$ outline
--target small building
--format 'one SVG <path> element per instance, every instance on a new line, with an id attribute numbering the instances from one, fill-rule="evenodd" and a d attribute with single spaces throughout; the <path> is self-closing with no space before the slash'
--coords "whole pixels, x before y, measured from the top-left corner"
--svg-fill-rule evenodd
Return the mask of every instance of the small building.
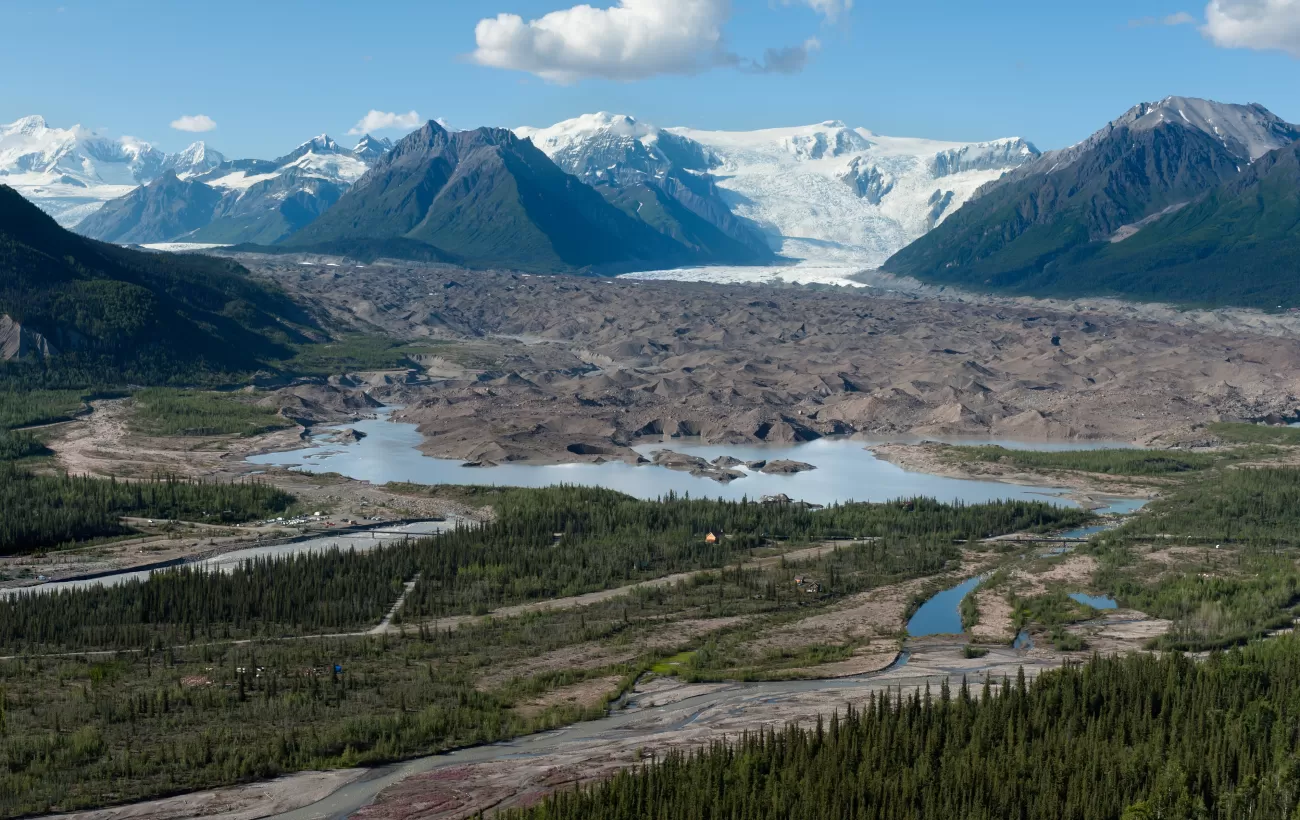
<path id="1" fill-rule="evenodd" d="M 704 538 L 706 544 L 716 544 L 720 539 L 720 533 L 713 531 L 709 531 Z"/>

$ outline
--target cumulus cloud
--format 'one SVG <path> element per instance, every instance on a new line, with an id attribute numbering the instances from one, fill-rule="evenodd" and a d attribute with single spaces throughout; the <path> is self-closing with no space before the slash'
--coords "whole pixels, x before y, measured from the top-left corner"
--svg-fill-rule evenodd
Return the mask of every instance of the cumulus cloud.
<path id="1" fill-rule="evenodd" d="M 394 129 L 412 129 L 418 127 L 422 122 L 417 112 L 412 110 L 404 114 L 392 112 L 385 112 L 373 109 L 363 117 L 347 132 L 351 135 L 359 135 L 375 131 Z"/>
<path id="2" fill-rule="evenodd" d="M 811 58 L 811 54 L 821 48 L 821 42 L 815 38 L 810 38 L 800 45 L 777 49 L 766 49 L 762 60 L 748 64 L 744 69 L 759 73 L 797 74 L 804 69 Z"/>
<path id="3" fill-rule="evenodd" d="M 1178 26 L 1198 23 L 1197 18 L 1186 12 L 1178 12 L 1164 17 L 1147 17 L 1130 20 L 1128 25 L 1133 28 L 1159 25 L 1166 26 Z"/>
<path id="4" fill-rule="evenodd" d="M 1228 48 L 1245 48 L 1259 50 L 1279 50 L 1300 58 L 1300 0 L 1211 0 L 1206 9 L 1206 22 L 1201 31 L 1216 45 Z"/>
<path id="5" fill-rule="evenodd" d="M 739 60 L 724 49 L 722 27 L 730 16 L 730 0 L 620 0 L 618 5 L 601 10 L 586 4 L 552 12 L 529 22 L 512 13 L 480 20 L 475 29 L 477 47 L 471 58 L 481 65 L 529 72 L 553 82 L 570 83 L 590 76 L 627 82 L 662 74 L 695 74 L 717 66 L 735 64 Z"/>
<path id="6" fill-rule="evenodd" d="M 177 130 L 189 132 L 205 132 L 213 130 L 217 127 L 216 122 L 206 115 L 200 114 L 198 115 L 185 115 L 171 122 L 170 127 Z"/>

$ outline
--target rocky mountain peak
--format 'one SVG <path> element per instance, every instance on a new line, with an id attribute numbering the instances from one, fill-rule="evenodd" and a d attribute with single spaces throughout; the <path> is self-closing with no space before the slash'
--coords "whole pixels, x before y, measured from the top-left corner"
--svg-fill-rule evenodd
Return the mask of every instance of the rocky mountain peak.
<path id="1" fill-rule="evenodd" d="M 8 133 L 14 133 L 28 135 L 33 135 L 45 130 L 48 128 L 46 120 L 41 115 L 31 115 L 20 118 L 7 126 L 0 126 L 0 129 Z"/>
<path id="2" fill-rule="evenodd" d="M 1127 127 L 1137 132 L 1170 125 L 1192 129 L 1213 137 L 1231 153 L 1250 161 L 1300 139 L 1300 126 L 1285 122 L 1259 103 L 1233 104 L 1198 98 L 1172 96 L 1156 102 L 1139 103 L 1111 125 Z"/>
<path id="3" fill-rule="evenodd" d="M 373 161 L 392 148 L 393 144 L 391 140 L 386 138 L 377 138 L 369 134 L 365 134 L 351 151 L 358 158 L 368 162 Z"/>

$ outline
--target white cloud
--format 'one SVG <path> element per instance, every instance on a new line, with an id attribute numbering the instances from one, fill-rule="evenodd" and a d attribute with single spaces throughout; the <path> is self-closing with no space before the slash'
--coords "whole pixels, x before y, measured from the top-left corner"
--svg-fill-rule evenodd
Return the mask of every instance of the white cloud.
<path id="1" fill-rule="evenodd" d="M 347 133 L 351 135 L 359 135 L 375 131 L 391 129 L 412 129 L 418 127 L 422 122 L 417 112 L 412 110 L 405 114 L 381 111 L 372 109 L 351 128 Z"/>
<path id="2" fill-rule="evenodd" d="M 801 4 L 806 5 L 825 17 L 829 22 L 835 22 L 841 14 L 845 14 L 852 10 L 854 0 L 782 0 L 783 5 Z"/>
<path id="3" fill-rule="evenodd" d="M 185 115 L 171 122 L 170 127 L 177 130 L 189 132 L 205 132 L 214 130 L 217 126 L 216 122 L 206 115 Z"/>
<path id="4" fill-rule="evenodd" d="M 482 65 L 528 72 L 554 82 L 567 83 L 593 77 L 624 81 L 638 80 L 661 74 L 691 75 L 721 65 L 736 65 L 740 60 L 725 50 L 722 28 L 731 15 L 730 0 L 620 0 L 617 6 L 601 9 L 586 5 L 555 11 L 527 23 L 519 15 L 505 14 L 480 20 L 475 29 L 477 47 L 471 58 Z"/>
<path id="5" fill-rule="evenodd" d="M 1206 22 L 1201 31 L 1213 42 L 1220 47 L 1283 51 L 1300 58 L 1300 0 L 1212 0 L 1206 8 Z"/>

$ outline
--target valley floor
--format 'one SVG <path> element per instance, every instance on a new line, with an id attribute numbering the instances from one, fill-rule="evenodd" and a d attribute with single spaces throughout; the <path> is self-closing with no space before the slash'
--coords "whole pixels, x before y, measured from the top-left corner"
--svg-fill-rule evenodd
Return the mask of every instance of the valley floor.
<path id="1" fill-rule="evenodd" d="M 394 418 L 419 424 L 426 454 L 484 464 L 588 462 L 615 459 L 636 462 L 633 445 L 680 436 L 717 444 L 788 443 L 826 435 L 1004 438 L 1151 442 L 1158 446 L 1202 441 L 1209 421 L 1291 417 L 1300 407 L 1300 327 L 1294 317 L 1269 317 L 1242 311 L 1199 313 L 1097 300 L 1075 303 L 958 297 L 855 288 L 810 288 L 534 276 L 393 263 L 341 268 L 338 262 L 247 257 L 240 260 L 294 295 L 361 332 L 381 331 L 408 342 L 405 370 L 365 373 L 326 385 L 292 387 L 287 401 L 327 401 L 332 391 L 362 390 L 388 404 L 403 406 Z"/>
<path id="2" fill-rule="evenodd" d="M 45 431 L 54 468 L 131 479 L 165 473 L 223 481 L 256 478 L 292 493 L 311 523 L 214 528 L 135 521 L 143 535 L 82 548 L 0 559 L 0 586 L 15 586 L 222 552 L 309 530 L 417 518 L 492 519 L 492 506 L 457 487 L 376 486 L 338 476 L 257 469 L 243 460 L 252 453 L 297 447 L 304 428 L 364 418 L 377 398 L 420 426 L 428 454 L 485 462 L 635 460 L 632 444 L 682 435 L 723 443 L 790 441 L 825 434 L 1126 440 L 1220 454 L 1225 446 L 1206 425 L 1216 420 L 1292 416 L 1300 338 L 1277 326 L 1205 328 L 1201 321 L 1024 303 L 975 305 L 837 291 L 532 277 L 426 268 L 285 265 L 260 271 L 360 331 L 382 330 L 403 340 L 409 368 L 369 368 L 362 355 L 350 374 L 265 388 L 244 398 L 298 422 L 293 428 L 252 436 L 160 436 L 141 431 L 132 399 L 97 401 L 91 414 Z M 1067 602 L 1071 593 L 1106 593 L 1122 583 L 1174 584 L 1189 573 L 1243 580 L 1252 573 L 1197 544 L 1173 546 L 1160 535 L 1125 542 L 1123 558 L 1040 534 L 972 541 L 943 570 L 875 583 L 849 576 L 839 594 L 769 605 L 754 589 L 789 589 L 796 572 L 826 577 L 848 544 L 766 545 L 723 570 L 673 573 L 634 584 L 425 621 L 398 618 L 402 599 L 373 627 L 326 636 L 330 652 L 374 676 L 393 675 L 419 692 L 425 665 L 499 706 L 523 735 L 514 740 L 367 769 L 342 767 L 79 813 L 83 820 L 162 820 L 166 818 L 468 818 L 483 810 L 529 805 L 552 789 L 600 778 L 643 759 L 762 727 L 813 721 L 885 692 L 991 685 L 1105 654 L 1149 651 L 1168 635 L 1191 627 L 1130 608 L 1100 611 Z M 1170 476 L 1121 476 L 961 460 L 936 444 L 875 445 L 874 452 L 911 470 L 1062 487 L 1091 507 L 1113 496 L 1159 499 L 1181 486 Z M 174 673 L 201 680 L 214 664 L 242 664 L 247 651 L 269 664 L 316 665 L 299 634 L 267 639 L 198 641 L 165 650 Z M 920 602 L 977 575 L 986 579 L 962 610 L 962 634 L 909 638 L 906 624 Z M 1297 451 L 1273 449 L 1259 461 L 1291 464 Z M 142 675 L 138 658 L 119 674 Z"/>

